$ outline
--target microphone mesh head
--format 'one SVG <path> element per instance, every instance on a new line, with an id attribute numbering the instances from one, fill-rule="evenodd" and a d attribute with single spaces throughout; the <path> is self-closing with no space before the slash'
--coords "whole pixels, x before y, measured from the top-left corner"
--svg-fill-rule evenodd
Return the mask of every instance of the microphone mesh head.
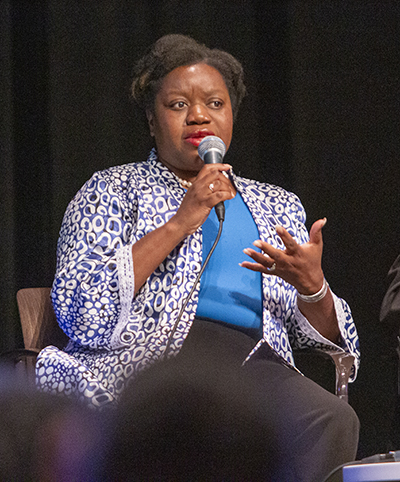
<path id="1" fill-rule="evenodd" d="M 204 157 L 207 151 L 211 150 L 209 149 L 214 149 L 220 152 L 222 159 L 224 156 L 226 151 L 226 147 L 224 142 L 219 137 L 215 136 L 206 136 L 200 143 L 198 147 L 198 153 L 201 159 L 204 161 Z"/>

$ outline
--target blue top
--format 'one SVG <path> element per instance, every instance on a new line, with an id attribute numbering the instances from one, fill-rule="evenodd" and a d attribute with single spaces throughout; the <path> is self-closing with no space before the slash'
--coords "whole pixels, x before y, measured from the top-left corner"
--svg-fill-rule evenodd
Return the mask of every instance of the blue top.
<path id="1" fill-rule="evenodd" d="M 234 199 L 225 201 L 225 219 L 220 240 L 205 269 L 200 282 L 199 301 L 196 316 L 202 318 L 221 321 L 244 329 L 261 331 L 262 323 L 262 299 L 261 274 L 241 267 L 239 263 L 249 258 L 242 252 L 245 247 L 253 247 L 252 243 L 259 238 L 258 230 L 250 213 L 241 196 L 237 194 Z M 206 258 L 217 236 L 219 225 L 214 208 L 202 226 L 203 236 L 203 260 Z"/>

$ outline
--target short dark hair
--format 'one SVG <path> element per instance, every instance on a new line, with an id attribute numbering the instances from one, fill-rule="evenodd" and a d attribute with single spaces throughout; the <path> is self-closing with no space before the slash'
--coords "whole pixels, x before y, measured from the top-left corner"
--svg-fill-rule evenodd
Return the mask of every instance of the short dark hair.
<path id="1" fill-rule="evenodd" d="M 235 119 L 241 102 L 246 92 L 243 80 L 244 75 L 241 63 L 230 54 L 222 50 L 216 49 L 211 49 L 188 36 L 179 34 L 170 34 L 162 37 L 155 42 L 146 53 L 136 64 L 134 68 L 134 78 L 132 84 L 132 93 L 133 97 L 140 107 L 145 110 L 151 110 L 154 105 L 154 101 L 162 81 L 168 73 L 181 66 L 204 63 L 217 69 L 223 77 L 230 96 L 234 119 Z"/>

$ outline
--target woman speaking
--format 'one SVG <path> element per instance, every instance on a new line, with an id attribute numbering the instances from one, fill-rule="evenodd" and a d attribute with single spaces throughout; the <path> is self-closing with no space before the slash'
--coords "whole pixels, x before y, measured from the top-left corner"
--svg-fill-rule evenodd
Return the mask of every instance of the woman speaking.
<path id="1" fill-rule="evenodd" d="M 297 196 L 276 186 L 236 176 L 223 160 L 224 149 L 229 149 L 234 120 L 245 91 L 242 66 L 227 52 L 209 48 L 184 35 L 168 35 L 159 39 L 136 65 L 132 89 L 134 99 L 144 110 L 155 146 L 146 161 L 113 167 L 94 174 L 76 195 L 67 208 L 61 229 L 57 251 L 57 269 L 52 291 L 52 299 L 59 324 L 71 340 L 64 351 L 48 346 L 40 353 L 37 363 L 37 383 L 41 389 L 76 396 L 99 408 L 116 403 L 127 384 L 134 383 L 137 373 L 158 360 L 170 357 L 206 357 L 216 363 L 229 363 L 256 380 L 272 421 L 281 435 L 277 443 L 286 455 L 285 477 L 278 480 L 317 481 L 338 465 L 354 459 L 358 440 L 358 419 L 351 407 L 297 372 L 294 366 L 292 347 L 326 348 L 350 353 L 356 357 L 351 376 L 354 380 L 359 356 L 357 335 L 348 304 L 331 292 L 321 267 L 324 219 L 316 220 L 308 234 L 305 225 L 305 212 Z M 205 163 L 199 154 L 199 145 L 210 138 L 222 147 L 217 162 Z M 214 207 L 222 202 L 226 211 L 222 232 Z M 219 234 L 220 239 L 198 283 L 203 263 Z"/>

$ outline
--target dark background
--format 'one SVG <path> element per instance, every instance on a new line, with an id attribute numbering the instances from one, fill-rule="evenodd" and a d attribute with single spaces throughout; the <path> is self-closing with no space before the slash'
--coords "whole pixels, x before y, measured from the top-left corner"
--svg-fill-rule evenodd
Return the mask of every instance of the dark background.
<path id="1" fill-rule="evenodd" d="M 50 286 L 54 274 L 56 242 L 63 214 L 70 199 L 95 170 L 146 158 L 151 142 L 144 120 L 129 99 L 132 65 L 157 38 L 166 33 L 186 33 L 210 46 L 228 50 L 244 64 L 248 92 L 234 130 L 234 141 L 226 158 L 241 175 L 278 184 L 299 194 L 308 214 L 308 224 L 325 215 L 329 221 L 324 229 L 324 271 L 334 291 L 350 303 L 360 336 L 362 362 L 358 380 L 350 387 L 350 401 L 362 421 L 360 456 L 400 449 L 400 426 L 396 391 L 397 371 L 394 331 L 379 323 L 379 309 L 387 286 L 386 274 L 400 250 L 399 150 L 400 80 L 400 1 L 353 1 L 239 1 L 53 0 L 42 1 L 0 0 L 0 88 L 1 222 L 0 239 L 2 278 L 0 296 L 1 318 L 1 351 L 23 346 L 15 299 L 16 292 L 20 287 Z"/>

